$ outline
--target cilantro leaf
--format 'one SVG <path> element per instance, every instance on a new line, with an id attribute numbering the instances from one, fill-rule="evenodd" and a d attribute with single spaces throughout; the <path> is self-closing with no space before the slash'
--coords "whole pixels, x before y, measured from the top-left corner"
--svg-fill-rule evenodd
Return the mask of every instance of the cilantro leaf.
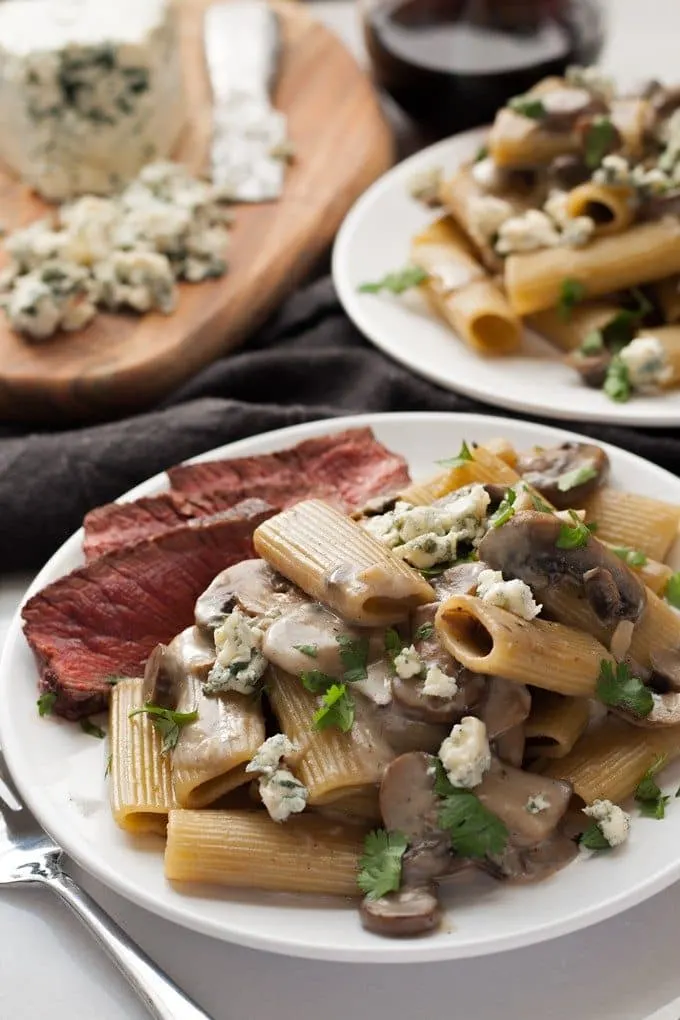
<path id="1" fill-rule="evenodd" d="M 618 138 L 618 131 L 610 119 L 605 116 L 595 117 L 586 130 L 584 138 L 584 156 L 587 167 L 592 170 L 600 166 L 604 158 L 616 145 Z"/>
<path id="2" fill-rule="evenodd" d="M 461 466 L 465 463 L 473 460 L 473 455 L 468 446 L 467 442 L 463 440 L 460 451 L 456 457 L 439 460 L 436 463 L 446 467 L 456 468 Z"/>
<path id="3" fill-rule="evenodd" d="M 151 722 L 163 738 L 161 753 L 165 754 L 172 750 L 176 747 L 182 727 L 198 719 L 198 711 L 181 712 L 147 703 L 142 708 L 134 709 L 129 712 L 130 718 L 140 714 L 146 714 L 151 718 Z"/>
<path id="4" fill-rule="evenodd" d="M 301 644 L 292 646 L 297 650 L 311 658 L 316 658 L 318 654 L 318 646 L 315 644 Z"/>
<path id="5" fill-rule="evenodd" d="M 363 283 L 358 289 L 360 293 L 378 294 L 383 290 L 399 295 L 412 288 L 420 285 L 429 278 L 429 273 L 417 266 L 409 266 L 400 271 L 389 273 L 379 281 Z"/>
<path id="6" fill-rule="evenodd" d="M 648 557 L 641 551 L 624 546 L 620 547 L 611 547 L 611 551 L 626 563 L 629 567 L 644 567 L 648 562 Z"/>
<path id="7" fill-rule="evenodd" d="M 596 355 L 604 350 L 604 341 L 603 330 L 599 329 L 593 329 L 587 333 L 579 349 L 580 353 L 587 357 Z"/>
<path id="8" fill-rule="evenodd" d="M 52 714 L 53 709 L 57 699 L 56 693 L 47 691 L 40 695 L 36 702 L 38 709 L 39 716 L 42 717 Z"/>
<path id="9" fill-rule="evenodd" d="M 595 851 L 610 850 L 611 846 L 596 823 L 592 822 L 581 836 L 579 841 L 580 845 L 588 849 Z"/>
<path id="10" fill-rule="evenodd" d="M 340 651 L 340 658 L 345 669 L 343 680 L 348 683 L 358 682 L 367 678 L 367 666 L 369 643 L 367 638 L 355 639 L 341 634 L 336 638 Z"/>
<path id="11" fill-rule="evenodd" d="M 680 610 L 680 570 L 671 576 L 668 581 L 664 590 L 664 598 L 674 607 Z"/>
<path id="12" fill-rule="evenodd" d="M 539 98 L 535 98 L 528 95 L 520 95 L 510 99 L 507 105 L 512 111 L 530 119 L 540 120 L 545 117 L 546 113 L 545 107 L 543 103 Z"/>
<path id="13" fill-rule="evenodd" d="M 556 544 L 557 548 L 564 549 L 572 549 L 581 548 L 587 545 L 591 535 L 591 529 L 579 519 L 578 515 L 573 511 L 569 511 L 570 516 L 574 523 L 572 525 L 565 523 L 561 524 L 559 535 Z"/>
<path id="14" fill-rule="evenodd" d="M 641 717 L 647 716 L 652 710 L 654 702 L 651 691 L 645 686 L 639 678 L 633 676 L 630 667 L 624 663 L 614 664 L 603 658 L 600 665 L 600 672 L 597 682 L 597 697 L 605 704 L 611 707 L 619 707 L 632 712 Z"/>
<path id="15" fill-rule="evenodd" d="M 315 694 L 325 693 L 329 687 L 336 683 L 335 678 L 319 670 L 311 670 L 301 673 L 300 678 L 305 689 Z"/>
<path id="16" fill-rule="evenodd" d="M 528 490 L 534 507 L 537 511 L 551 514 L 551 516 L 554 512 L 553 508 L 536 493 L 530 490 Z"/>
<path id="17" fill-rule="evenodd" d="M 628 368 L 625 363 L 619 356 L 615 356 L 612 360 L 608 368 L 606 378 L 603 386 L 603 390 L 613 401 L 621 403 L 626 402 L 630 399 L 632 392 L 632 387 Z"/>
<path id="18" fill-rule="evenodd" d="M 434 758 L 435 776 L 435 780 L 433 788 L 435 793 L 441 797 L 447 797 L 456 793 L 456 788 L 452 786 L 440 757 Z"/>
<path id="19" fill-rule="evenodd" d="M 327 690 L 322 700 L 322 705 L 315 713 L 313 719 L 316 729 L 325 729 L 333 726 L 345 733 L 350 731 L 354 722 L 355 710 L 355 705 L 345 685 L 334 683 Z"/>
<path id="20" fill-rule="evenodd" d="M 556 306 L 559 317 L 565 321 L 569 319 L 575 306 L 585 298 L 586 294 L 586 287 L 581 281 L 571 278 L 566 278 L 561 282 L 560 294 Z"/>
<path id="21" fill-rule="evenodd" d="M 102 740 L 105 736 L 105 731 L 100 727 L 87 718 L 80 720 L 80 727 L 83 732 L 88 735 Z"/>
<path id="22" fill-rule="evenodd" d="M 474 160 L 475 164 L 485 159 L 489 156 L 489 150 L 487 146 L 483 145 L 478 148 Z"/>
<path id="23" fill-rule="evenodd" d="M 570 490 L 592 479 L 597 477 L 597 472 L 592 465 L 583 465 L 583 466 L 564 473 L 558 479 L 557 486 L 560 491 L 565 492 Z"/>
<path id="24" fill-rule="evenodd" d="M 393 662 L 396 657 L 402 650 L 404 646 L 401 638 L 397 631 L 393 628 L 388 628 L 385 633 L 384 644 L 385 650 L 391 662 Z"/>
<path id="25" fill-rule="evenodd" d="M 113 756 L 110 752 L 107 758 L 107 762 L 104 774 L 105 778 L 109 777 L 111 773 Z"/>
<path id="26" fill-rule="evenodd" d="M 414 636 L 416 640 L 427 640 L 434 634 L 434 624 L 430 622 L 426 622 L 416 629 Z"/>
<path id="27" fill-rule="evenodd" d="M 659 770 L 663 767 L 666 761 L 666 755 L 660 755 L 644 774 L 634 793 L 635 800 L 640 804 L 640 811 L 643 816 L 659 819 L 665 818 L 665 809 L 670 797 L 663 794 L 654 777 Z"/>
<path id="28" fill-rule="evenodd" d="M 393 891 L 397 891 L 401 885 L 402 859 L 408 845 L 406 837 L 400 832 L 388 832 L 379 828 L 367 834 L 364 845 L 364 851 L 359 863 L 360 869 L 357 878 L 358 887 L 371 899 L 378 899 Z"/>
<path id="29" fill-rule="evenodd" d="M 495 529 L 505 524 L 514 516 L 515 512 L 514 505 L 516 501 L 516 492 L 514 488 L 509 488 L 495 513 L 489 519 L 490 526 Z"/>
<path id="30" fill-rule="evenodd" d="M 448 831 L 452 847 L 457 854 L 466 857 L 482 857 L 489 854 L 497 854 L 502 852 L 506 846 L 509 834 L 506 826 L 499 818 L 487 809 L 472 791 L 453 788 L 455 792 L 443 799 L 438 815 L 438 821 L 441 828 Z"/>

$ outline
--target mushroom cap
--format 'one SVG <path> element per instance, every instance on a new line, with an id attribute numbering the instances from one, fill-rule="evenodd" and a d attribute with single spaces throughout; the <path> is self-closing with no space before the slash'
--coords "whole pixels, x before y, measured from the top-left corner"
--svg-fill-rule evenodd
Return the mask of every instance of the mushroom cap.
<path id="1" fill-rule="evenodd" d="M 403 832 L 410 844 L 439 837 L 443 831 L 439 825 L 440 798 L 436 794 L 434 788 L 436 776 L 435 759 L 427 753 L 416 751 L 399 756 L 387 766 L 382 778 L 379 795 L 380 811 L 386 830 Z"/>
<path id="2" fill-rule="evenodd" d="M 195 608 L 195 621 L 197 626 L 210 635 L 237 606 L 245 613 L 252 616 L 262 615 L 275 608 L 284 609 L 307 600 L 305 595 L 290 582 L 279 574 L 263 560 L 254 558 L 242 561 L 219 573 L 198 599 Z"/>
<path id="3" fill-rule="evenodd" d="M 395 937 L 411 936 L 431 931 L 437 927 L 441 920 L 441 910 L 433 886 L 423 886 L 414 888 L 406 887 L 396 892 L 389 893 L 378 899 L 370 899 L 367 895 L 363 900 L 360 907 L 360 914 L 363 926 L 368 930 L 380 935 Z"/>
<path id="4" fill-rule="evenodd" d="M 607 455 L 598 445 L 574 442 L 569 442 L 553 447 L 521 453 L 517 459 L 516 470 L 525 481 L 537 490 L 559 510 L 581 506 L 584 500 L 593 494 L 606 481 L 609 471 L 609 460 Z M 565 475 L 580 469 L 592 469 L 596 475 L 564 491 L 559 488 L 560 481 Z"/>
<path id="5" fill-rule="evenodd" d="M 542 880 L 569 864 L 578 854 L 578 846 L 576 842 L 559 832 L 557 832 L 535 847 L 521 848 L 509 845 L 501 854 L 475 861 L 475 865 L 497 879 L 521 882 L 530 882 Z"/>
<path id="6" fill-rule="evenodd" d="M 612 355 L 610 351 L 604 348 L 601 352 L 591 355 L 585 355 L 577 350 L 566 356 L 565 362 L 577 371 L 586 385 L 591 388 L 601 389 L 606 380 L 608 370 L 612 360 Z"/>
<path id="7" fill-rule="evenodd" d="M 548 175 L 552 184 L 559 189 L 569 191 L 590 180 L 592 172 L 581 155 L 574 154 L 563 154 L 554 158 L 548 168 Z"/>
<path id="8" fill-rule="evenodd" d="M 572 130 L 580 120 L 607 112 L 607 107 L 603 100 L 593 95 L 586 89 L 580 87 L 564 85 L 543 94 L 540 98 L 545 114 L 540 121 L 540 126 L 546 130 L 559 132 Z"/>
<path id="9" fill-rule="evenodd" d="M 176 636 L 168 645 L 158 644 L 151 653 L 145 667 L 143 686 L 144 701 L 166 708 L 175 709 L 186 677 L 190 674 L 205 678 L 215 662 L 215 648 L 213 642 L 209 639 L 196 627 L 189 627 Z"/>

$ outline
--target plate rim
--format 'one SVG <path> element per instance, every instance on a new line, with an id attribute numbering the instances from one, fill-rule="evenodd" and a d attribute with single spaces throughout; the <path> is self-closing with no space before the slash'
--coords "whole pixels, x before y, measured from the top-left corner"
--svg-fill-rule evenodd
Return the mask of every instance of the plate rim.
<path id="1" fill-rule="evenodd" d="M 69 834 L 48 823 L 45 828 L 63 848 L 65 854 L 90 875 L 124 899 L 182 927 L 228 942 L 285 956 L 328 961 L 392 964 L 448 961 L 483 956 L 542 943 L 586 928 L 624 912 L 658 893 L 680 878 L 680 858 L 626 893 L 610 896 L 593 907 L 582 907 L 558 921 L 551 920 L 535 925 L 527 931 L 474 939 L 460 945 L 443 945 L 425 940 L 380 943 L 373 947 L 335 951 L 332 947 L 279 934 L 254 934 L 215 920 L 194 915 L 191 910 L 192 897 L 187 896 L 185 906 L 153 899 L 127 884 L 124 876 L 101 859 L 101 855 L 88 844 L 72 847 Z M 539 431 L 553 433 L 556 440 L 589 440 L 586 436 L 558 426 L 468 412 L 404 412 L 370 413 L 318 419 L 261 433 L 213 448 L 181 463 L 193 463 L 228 455 L 239 455 L 252 444 L 282 439 L 281 448 L 293 441 L 355 427 L 379 427 L 381 422 L 399 423 L 416 420 L 434 424 L 458 423 L 461 428 L 472 430 L 480 421 L 498 426 L 500 435 L 505 425 L 527 433 L 528 438 Z M 81 527 L 69 537 L 44 564 L 25 593 L 9 625 L 0 658 L 0 695 L 9 686 L 8 671 L 18 642 L 24 641 L 20 614 L 23 603 L 42 586 L 54 560 L 69 554 L 83 540 Z M 24 782 L 16 762 L 20 755 L 19 743 L 12 738 L 9 712 L 0 714 L 0 741 L 7 765 L 22 797 L 40 823 L 44 804 L 33 785 Z M 674 486 L 680 485 L 680 480 L 665 469 L 610 443 L 602 442 L 601 446 L 625 464 L 651 469 Z M 163 470 L 125 492 L 118 500 L 132 499 L 168 480 Z"/>
<path id="2" fill-rule="evenodd" d="M 633 416 L 624 414 L 623 409 L 634 404 L 617 404 L 590 412 L 572 411 L 566 404 L 557 409 L 528 405 L 523 398 L 508 396 L 501 384 L 492 395 L 488 389 L 469 382 L 461 372 L 461 382 L 441 378 L 436 369 L 420 365 L 409 357 L 405 347 L 395 350 L 385 333 L 374 321 L 350 280 L 347 270 L 353 235 L 367 210 L 385 192 L 391 191 L 397 179 L 411 168 L 416 169 L 424 163 L 434 163 L 441 153 L 447 153 L 451 145 L 460 143 L 472 145 L 485 139 L 491 126 L 482 126 L 454 134 L 412 154 L 390 168 L 363 192 L 347 213 L 334 240 L 331 256 L 331 277 L 341 306 L 352 323 L 366 339 L 391 359 L 409 370 L 448 391 L 475 399 L 497 410 L 506 410 L 548 418 L 548 422 L 595 423 L 632 427 L 665 428 L 680 424 L 680 405 L 666 413 L 650 410 L 635 411 Z M 499 359 L 499 384 L 502 383 L 502 359 Z"/>

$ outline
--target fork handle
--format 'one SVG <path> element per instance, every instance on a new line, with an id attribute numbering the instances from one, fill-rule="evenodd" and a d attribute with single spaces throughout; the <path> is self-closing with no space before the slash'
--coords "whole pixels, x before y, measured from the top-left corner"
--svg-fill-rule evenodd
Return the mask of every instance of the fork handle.
<path id="1" fill-rule="evenodd" d="M 184 994 L 101 908 L 97 903 L 66 874 L 57 869 L 44 883 L 58 895 L 89 930 L 129 983 L 152 1015 L 159 1020 L 212 1020 L 209 1016 Z"/>

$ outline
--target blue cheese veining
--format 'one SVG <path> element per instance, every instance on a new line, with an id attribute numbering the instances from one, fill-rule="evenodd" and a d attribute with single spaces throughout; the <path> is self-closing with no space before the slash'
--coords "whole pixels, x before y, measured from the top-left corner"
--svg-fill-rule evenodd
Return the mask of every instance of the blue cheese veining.
<path id="1" fill-rule="evenodd" d="M 183 92 L 179 48 L 173 6 L 168 0 L 117 0 L 114 4 L 94 0 L 8 0 L 0 5 L 0 158 L 47 199 L 60 200 L 84 193 L 109 194 L 134 176 L 144 164 L 170 153 L 184 124 Z"/>

